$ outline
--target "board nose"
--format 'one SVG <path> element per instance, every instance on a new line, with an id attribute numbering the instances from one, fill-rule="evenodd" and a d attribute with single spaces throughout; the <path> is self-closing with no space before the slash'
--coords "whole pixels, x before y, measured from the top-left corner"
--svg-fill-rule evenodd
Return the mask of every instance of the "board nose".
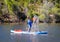
<path id="1" fill-rule="evenodd" d="M 18 32 L 22 32 L 22 30 L 21 29 L 17 30 L 16 29 L 13 31 Z"/>

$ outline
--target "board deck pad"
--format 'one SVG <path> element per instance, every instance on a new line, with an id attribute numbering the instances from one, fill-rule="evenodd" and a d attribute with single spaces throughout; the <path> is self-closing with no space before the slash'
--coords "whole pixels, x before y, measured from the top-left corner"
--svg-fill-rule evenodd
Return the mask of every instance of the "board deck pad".
<path id="1" fill-rule="evenodd" d="M 21 31 L 17 30 L 19 31 L 10 30 L 11 33 L 22 34 L 48 34 L 48 32 L 46 31 L 39 31 L 33 32 L 31 31 L 32 32 L 24 31 L 19 30 Z"/>

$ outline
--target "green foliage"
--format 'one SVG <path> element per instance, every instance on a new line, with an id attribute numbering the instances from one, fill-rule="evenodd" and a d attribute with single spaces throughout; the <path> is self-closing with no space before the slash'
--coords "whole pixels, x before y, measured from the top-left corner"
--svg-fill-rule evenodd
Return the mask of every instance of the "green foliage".
<path id="1" fill-rule="evenodd" d="M 12 14 L 13 12 L 12 5 L 13 7 L 13 2 L 10 0 L 4 0 L 4 1 L 7 6 L 9 13 Z"/>
<path id="2" fill-rule="evenodd" d="M 39 17 L 40 20 L 44 20 L 45 19 L 45 15 L 43 14 L 42 13 Z"/>
<path id="3" fill-rule="evenodd" d="M 55 7 L 60 8 L 60 4 L 58 2 L 57 4 L 56 2 Z"/>
<path id="4" fill-rule="evenodd" d="M 8 8 L 9 13 L 11 14 L 15 13 L 12 11 L 17 11 L 18 9 L 16 8 L 20 8 L 19 9 L 22 13 L 26 7 L 28 9 L 27 13 L 29 13 L 27 15 L 32 17 L 32 13 L 34 16 L 35 13 L 39 14 L 40 19 L 43 20 L 45 17 L 46 16 L 42 14 L 44 13 L 42 12 L 47 11 L 42 8 L 42 9 L 39 8 L 40 9 L 40 13 L 37 12 L 38 9 L 38 6 L 42 6 L 45 4 L 41 3 L 42 0 L 15 0 L 17 1 L 13 0 L 4 0 L 4 4 L 6 4 L 7 7 L 5 8 Z M 49 11 L 45 13 L 50 13 L 48 12 L 55 14 L 59 14 L 60 16 L 60 0 L 48 0 L 51 1 L 53 3 L 54 2 L 55 3 L 53 8 L 51 8 L 48 10 Z M 49 8 L 46 6 L 44 6 L 44 8 Z M 2 14 L 1 10 L 0 9 L 0 14 Z M 1 0 L 2 1 L 3 3 L 3 0 Z M 43 5 L 41 5 L 41 4 L 42 4 Z"/>

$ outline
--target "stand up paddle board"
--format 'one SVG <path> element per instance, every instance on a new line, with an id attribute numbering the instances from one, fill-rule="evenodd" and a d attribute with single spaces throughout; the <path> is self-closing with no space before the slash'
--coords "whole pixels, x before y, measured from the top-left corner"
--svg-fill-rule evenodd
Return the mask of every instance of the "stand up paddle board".
<path id="1" fill-rule="evenodd" d="M 11 33 L 22 34 L 48 34 L 48 32 L 47 31 L 43 31 L 31 32 L 26 31 L 16 30 L 16 31 L 14 30 L 10 30 Z"/>

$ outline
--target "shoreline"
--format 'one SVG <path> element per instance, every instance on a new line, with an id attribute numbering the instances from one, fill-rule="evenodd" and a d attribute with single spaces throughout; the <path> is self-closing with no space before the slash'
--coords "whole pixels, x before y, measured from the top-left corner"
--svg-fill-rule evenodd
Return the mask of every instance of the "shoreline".
<path id="1" fill-rule="evenodd" d="M 27 22 L 14 22 L 10 23 L 0 23 L 1 24 L 19 24 L 24 25 L 22 24 L 27 24 Z M 49 24 L 55 24 L 53 23 L 46 23 Z M 39 22 L 41 23 L 38 24 L 45 24 L 43 23 Z"/>

